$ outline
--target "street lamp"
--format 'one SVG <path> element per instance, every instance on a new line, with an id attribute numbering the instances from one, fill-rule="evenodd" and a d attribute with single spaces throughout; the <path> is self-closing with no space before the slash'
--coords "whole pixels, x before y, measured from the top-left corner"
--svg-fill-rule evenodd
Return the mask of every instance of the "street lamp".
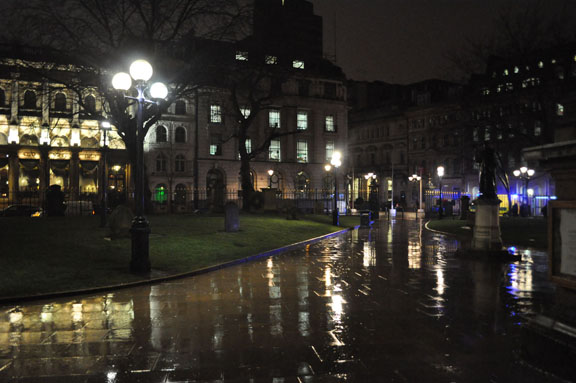
<path id="1" fill-rule="evenodd" d="M 439 212 L 439 219 L 442 219 L 443 214 L 442 197 L 442 177 L 444 176 L 444 172 L 445 170 L 443 166 L 438 166 L 437 169 L 437 174 L 439 178 L 439 194 L 440 199 Z"/>
<path id="2" fill-rule="evenodd" d="M 136 149 L 135 190 L 136 214 L 132 222 L 131 232 L 132 246 L 130 268 L 132 272 L 149 272 L 151 267 L 149 256 L 149 238 L 150 228 L 148 220 L 144 217 L 145 197 L 145 181 L 143 151 L 144 131 L 143 113 L 145 104 L 158 104 L 157 101 L 147 99 L 145 93 L 149 94 L 152 99 L 164 99 L 168 93 L 166 85 L 158 82 L 148 85 L 148 81 L 152 77 L 153 68 L 146 60 L 136 60 L 130 66 L 129 70 L 130 74 L 123 72 L 117 73 L 112 80 L 112 84 L 115 89 L 126 91 L 132 87 L 132 79 L 135 80 L 136 97 L 123 95 L 125 98 L 137 101 L 136 131 L 135 136 Z"/>
<path id="3" fill-rule="evenodd" d="M 339 214 L 337 205 L 338 193 L 337 169 L 341 166 L 342 162 L 342 156 L 339 151 L 335 151 L 332 156 L 330 163 L 334 170 L 334 206 L 332 214 L 332 218 L 333 218 L 332 222 L 334 226 L 339 226 Z"/>
<path id="4" fill-rule="evenodd" d="M 272 186 L 272 176 L 274 175 L 274 171 L 273 169 L 269 169 L 267 172 L 269 176 L 269 187 L 271 190 Z"/>
<path id="5" fill-rule="evenodd" d="M 524 204 L 529 207 L 530 206 L 528 202 L 528 188 L 529 180 L 534 176 L 535 172 L 535 170 L 524 166 L 519 169 L 514 170 L 513 173 L 514 176 L 523 180 L 524 180 L 525 184 L 524 190 L 523 193 Z"/>
<path id="6" fill-rule="evenodd" d="M 102 121 L 100 125 L 100 129 L 103 134 L 102 161 L 101 178 L 101 198 L 102 196 L 101 205 L 101 214 L 100 227 L 106 227 L 107 223 L 107 187 L 108 189 L 107 180 L 107 160 L 108 144 L 107 133 L 111 130 L 111 126 L 110 122 L 106 121 Z"/>
<path id="7" fill-rule="evenodd" d="M 408 177 L 408 178 L 410 182 L 418 182 L 419 184 L 419 196 L 417 214 L 423 212 L 422 203 L 422 177 L 416 174 L 414 174 Z"/>

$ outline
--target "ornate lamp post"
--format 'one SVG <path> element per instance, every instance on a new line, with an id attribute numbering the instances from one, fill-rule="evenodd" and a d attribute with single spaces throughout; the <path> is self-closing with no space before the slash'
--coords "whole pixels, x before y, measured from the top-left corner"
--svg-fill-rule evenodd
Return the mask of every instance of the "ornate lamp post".
<path id="1" fill-rule="evenodd" d="M 524 205 L 528 206 L 528 213 L 530 208 L 529 207 L 530 205 L 528 199 L 528 188 L 529 180 L 534 176 L 535 172 L 535 170 L 524 166 L 519 169 L 514 170 L 513 172 L 514 176 L 521 179 L 525 182 L 524 186 L 523 195 L 523 199 Z"/>
<path id="2" fill-rule="evenodd" d="M 146 92 L 152 99 L 162 99 L 166 97 L 168 93 L 167 87 L 163 83 L 157 82 L 148 86 L 148 80 L 152 77 L 153 69 L 151 65 L 145 60 L 136 60 L 131 65 L 129 70 L 130 74 L 123 72 L 117 73 L 112 80 L 112 84 L 115 89 L 126 91 L 130 89 L 132 85 L 132 79 L 135 80 L 136 97 L 124 95 L 125 98 L 137 101 L 136 152 L 136 158 L 135 181 L 136 190 L 135 194 L 136 210 L 136 215 L 133 220 L 131 229 L 132 245 L 130 268 L 132 272 L 149 272 L 151 267 L 149 256 L 149 238 L 150 228 L 148 220 L 144 217 L 145 195 L 145 190 L 144 185 L 145 181 L 143 152 L 144 130 L 143 112 L 144 108 L 144 104 L 157 104 L 157 101 L 146 99 Z"/>
<path id="3" fill-rule="evenodd" d="M 439 210 L 439 219 L 442 219 L 443 213 L 443 208 L 442 201 L 443 203 L 442 190 L 442 178 L 444 175 L 445 170 L 443 166 L 438 166 L 437 169 L 437 174 L 439 178 L 439 194 L 440 199 Z"/>
<path id="4" fill-rule="evenodd" d="M 414 174 L 408 177 L 408 178 L 410 182 L 418 182 L 419 184 L 419 196 L 417 214 L 419 214 L 423 213 L 422 202 L 422 177 L 416 174 Z"/>
<path id="5" fill-rule="evenodd" d="M 332 215 L 333 220 L 332 221 L 334 226 L 339 226 L 339 214 L 337 205 L 338 193 L 337 169 L 341 166 L 342 162 L 342 156 L 339 151 L 335 151 L 332 156 L 330 163 L 334 170 L 334 206 L 333 210 Z"/>
<path id="6" fill-rule="evenodd" d="M 101 214 L 100 227 L 106 227 L 107 223 L 107 190 L 108 186 L 107 181 L 107 160 L 108 144 L 107 133 L 111 130 L 111 126 L 110 122 L 106 121 L 101 121 L 100 128 L 103 134 L 102 160 L 101 181 L 101 198 L 102 196 L 101 205 Z"/>
<path id="7" fill-rule="evenodd" d="M 267 172 L 269 176 L 269 188 L 272 188 L 272 177 L 274 174 L 274 170 L 270 169 Z"/>

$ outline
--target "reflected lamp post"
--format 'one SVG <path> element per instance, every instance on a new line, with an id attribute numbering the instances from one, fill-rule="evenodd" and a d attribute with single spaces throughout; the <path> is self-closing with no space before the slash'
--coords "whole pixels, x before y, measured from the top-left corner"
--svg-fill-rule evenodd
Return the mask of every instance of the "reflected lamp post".
<path id="1" fill-rule="evenodd" d="M 339 226 L 339 214 L 337 205 L 338 195 L 338 190 L 337 169 L 342 165 L 342 156 L 339 151 L 335 151 L 332 156 L 330 163 L 334 170 L 334 206 L 332 214 L 332 222 L 334 226 Z"/>
<path id="2" fill-rule="evenodd" d="M 102 121 L 100 126 L 103 136 L 102 159 L 101 182 L 101 186 L 102 190 L 101 195 L 102 198 L 100 208 L 101 206 L 100 219 L 100 227 L 106 227 L 107 223 L 107 191 L 108 187 L 107 180 L 107 161 L 108 143 L 108 139 L 107 135 L 110 130 L 111 132 L 111 126 L 110 122 L 106 121 Z"/>
<path id="3" fill-rule="evenodd" d="M 513 173 L 514 176 L 521 179 L 522 180 L 524 180 L 523 201 L 525 205 L 530 206 L 528 202 L 528 190 L 529 180 L 534 176 L 535 172 L 535 170 L 524 166 L 519 169 L 514 170 Z"/>
<path id="4" fill-rule="evenodd" d="M 443 203 L 442 190 L 442 179 L 444 175 L 445 169 L 443 166 L 438 166 L 437 169 L 437 174 L 439 178 L 439 195 L 440 199 L 439 210 L 439 219 L 442 219 L 443 213 L 443 206 L 442 201 Z"/>
<path id="5" fill-rule="evenodd" d="M 423 212 L 422 203 L 422 177 L 416 174 L 414 174 L 408 177 L 408 178 L 410 182 L 418 182 L 419 184 L 419 196 L 417 213 L 419 213 Z"/>
<path id="6" fill-rule="evenodd" d="M 131 233 L 132 247 L 131 252 L 130 271 L 139 273 L 149 272 L 151 267 L 149 256 L 149 238 L 150 228 L 149 223 L 144 215 L 145 205 L 145 182 L 143 150 L 144 130 L 143 112 L 145 104 L 158 104 L 157 100 L 166 98 L 168 91 L 165 84 L 158 82 L 149 85 L 148 81 L 152 77 L 153 68 L 146 60 L 136 60 L 131 65 L 129 69 L 130 74 L 123 72 L 117 73 L 112 80 L 113 87 L 118 90 L 127 91 L 132 87 L 132 78 L 135 82 L 134 89 L 138 92 L 136 97 L 124 95 L 124 98 L 136 101 L 137 107 L 135 141 L 136 145 L 135 194 L 136 215 L 132 222 Z M 153 99 L 146 99 L 147 94 Z"/>

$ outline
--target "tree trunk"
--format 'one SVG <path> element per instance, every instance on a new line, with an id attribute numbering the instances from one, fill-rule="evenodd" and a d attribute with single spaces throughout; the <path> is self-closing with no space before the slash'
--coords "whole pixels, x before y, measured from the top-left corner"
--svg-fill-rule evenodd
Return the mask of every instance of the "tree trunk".
<path id="1" fill-rule="evenodd" d="M 243 153 L 246 155 L 241 155 L 241 164 L 240 173 L 241 177 L 242 197 L 243 202 L 242 211 L 250 211 L 252 203 L 252 198 L 254 194 L 254 189 L 251 178 L 250 169 L 250 161 L 247 153 Z"/>

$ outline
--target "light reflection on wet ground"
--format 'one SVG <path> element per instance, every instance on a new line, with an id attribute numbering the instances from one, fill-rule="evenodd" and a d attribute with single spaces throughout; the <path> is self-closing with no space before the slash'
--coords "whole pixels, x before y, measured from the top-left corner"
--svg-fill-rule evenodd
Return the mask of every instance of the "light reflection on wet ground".
<path id="1" fill-rule="evenodd" d="M 337 382 L 341 381 L 396 382 L 541 382 L 547 379 L 517 361 L 518 334 L 524 317 L 550 304 L 553 290 L 546 277 L 546 254 L 538 251 L 520 250 L 522 261 L 512 264 L 457 259 L 454 255 L 458 242 L 424 230 L 417 221 L 397 221 L 393 226 L 384 221 L 379 228 L 362 229 L 325 240 L 297 251 L 183 280 L 101 294 L 0 308 L 0 381 L 37 382 L 221 382 Z"/>

